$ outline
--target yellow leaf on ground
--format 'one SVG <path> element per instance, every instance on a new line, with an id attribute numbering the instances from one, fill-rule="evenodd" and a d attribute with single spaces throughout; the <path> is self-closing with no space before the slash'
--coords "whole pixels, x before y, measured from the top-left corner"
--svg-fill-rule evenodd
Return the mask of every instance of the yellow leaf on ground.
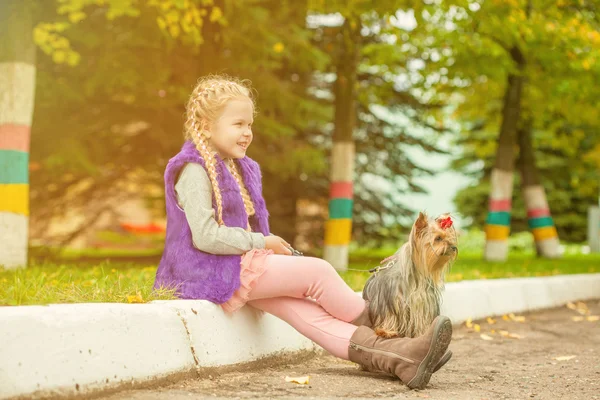
<path id="1" fill-rule="evenodd" d="M 499 330 L 498 332 L 500 335 L 505 337 L 508 336 L 509 332 L 505 330 Z"/>
<path id="2" fill-rule="evenodd" d="M 517 334 L 511 333 L 510 333 L 506 336 L 509 338 L 516 339 L 521 339 L 525 337 Z"/>
<path id="3" fill-rule="evenodd" d="M 504 321 L 508 321 L 510 320 L 509 316 L 505 315 L 503 315 L 502 318 Z"/>
<path id="4" fill-rule="evenodd" d="M 496 323 L 497 322 L 493 319 L 489 317 L 486 319 L 488 323 L 489 324 L 491 325 Z"/>
<path id="5" fill-rule="evenodd" d="M 472 319 L 470 318 L 468 318 L 465 322 L 466 327 L 468 328 L 472 328 L 473 326 Z"/>
<path id="6" fill-rule="evenodd" d="M 576 357 L 575 355 L 571 355 L 569 356 L 565 356 L 555 357 L 552 359 L 559 361 L 567 361 L 572 359 Z"/>
<path id="7" fill-rule="evenodd" d="M 492 341 L 493 339 L 492 337 L 486 334 L 482 334 L 480 335 L 481 339 L 488 341 Z"/>
<path id="8" fill-rule="evenodd" d="M 572 319 L 573 321 L 578 322 L 585 320 L 583 316 L 573 316 Z"/>
<path id="9" fill-rule="evenodd" d="M 567 308 L 574 310 L 578 307 L 573 303 L 572 302 L 568 302 L 566 306 L 567 306 Z"/>
<path id="10" fill-rule="evenodd" d="M 598 321 L 600 320 L 600 316 L 594 315 L 592 315 L 587 317 L 587 321 L 593 322 L 594 321 Z"/>
<path id="11" fill-rule="evenodd" d="M 509 316 L 511 320 L 518 322 L 523 322 L 525 321 L 525 317 L 523 316 L 516 316 L 512 313 L 510 313 Z"/>
<path id="12" fill-rule="evenodd" d="M 140 293 L 135 294 L 137 295 L 128 295 L 127 298 L 128 303 L 144 303 L 144 301 Z"/>
<path id="13" fill-rule="evenodd" d="M 473 327 L 475 331 L 476 332 L 480 332 L 481 329 L 479 324 L 474 324 Z"/>
<path id="14" fill-rule="evenodd" d="M 309 376 L 295 377 L 290 377 L 286 376 L 285 379 L 286 382 L 289 382 L 299 384 L 309 384 Z"/>

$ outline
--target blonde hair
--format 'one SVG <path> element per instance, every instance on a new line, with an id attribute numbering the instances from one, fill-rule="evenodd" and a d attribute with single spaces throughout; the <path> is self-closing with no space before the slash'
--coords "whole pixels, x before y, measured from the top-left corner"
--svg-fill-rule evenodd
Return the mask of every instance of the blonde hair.
<path id="1" fill-rule="evenodd" d="M 220 116 L 227 102 L 240 97 L 249 99 L 252 103 L 254 109 L 254 100 L 253 91 L 248 81 L 244 81 L 224 75 L 209 75 L 199 80 L 188 101 L 186 111 L 187 118 L 184 127 L 185 139 L 193 142 L 205 162 L 207 173 L 211 183 L 217 207 L 217 221 L 220 225 L 224 225 L 221 192 L 218 184 L 215 153 L 211 150 L 208 141 L 210 137 L 210 129 Z M 239 186 L 247 216 L 255 215 L 254 206 L 237 165 L 233 159 L 227 159 L 225 164 Z M 246 229 L 251 230 L 249 222 Z"/>

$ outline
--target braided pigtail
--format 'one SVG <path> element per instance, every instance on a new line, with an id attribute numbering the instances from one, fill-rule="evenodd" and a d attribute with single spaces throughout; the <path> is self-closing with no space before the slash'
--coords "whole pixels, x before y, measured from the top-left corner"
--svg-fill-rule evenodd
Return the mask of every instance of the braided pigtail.
<path id="1" fill-rule="evenodd" d="M 229 159 L 227 165 L 229 170 L 232 174 L 240 189 L 245 209 L 248 216 L 251 216 L 255 214 L 255 210 L 254 205 L 251 199 L 248 191 L 244 183 L 240 173 L 237 165 L 234 160 Z M 248 224 L 247 230 L 251 230 L 249 223 Z"/>

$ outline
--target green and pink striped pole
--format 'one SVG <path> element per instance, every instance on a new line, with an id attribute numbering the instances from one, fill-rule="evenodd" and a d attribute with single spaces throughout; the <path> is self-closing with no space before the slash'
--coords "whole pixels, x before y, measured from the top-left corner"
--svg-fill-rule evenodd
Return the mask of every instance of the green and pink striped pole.
<path id="1" fill-rule="evenodd" d="M 329 218 L 325 225 L 324 253 L 323 258 L 333 265 L 338 270 L 347 270 L 348 264 L 348 255 L 349 244 L 351 240 L 352 226 L 354 160 L 355 150 L 354 143 L 350 142 L 339 142 L 334 144 L 332 152 L 332 162 L 329 207 Z"/>
<path id="2" fill-rule="evenodd" d="M 21 0 L 1 0 L 0 5 L 0 265 L 9 268 L 25 266 L 27 257 L 29 210 L 29 164 L 30 130 L 34 105 L 35 83 L 35 47 L 32 34 L 33 28 L 31 8 L 33 2 Z"/>
<path id="3" fill-rule="evenodd" d="M 508 255 L 508 239 L 510 232 L 511 210 L 511 203 L 513 187 L 513 171 L 507 171 L 496 168 L 493 168 L 491 176 L 491 189 L 489 201 L 489 211 L 487 216 L 485 228 L 486 238 L 486 245 L 484 251 L 484 256 L 486 260 L 493 261 L 505 261 Z"/>
<path id="4" fill-rule="evenodd" d="M 524 188 L 524 192 L 525 204 L 527 209 L 528 225 L 534 237 L 537 253 L 541 256 L 548 258 L 560 257 L 560 245 L 557 232 L 553 222 L 544 189 L 541 185 L 536 185 Z"/>

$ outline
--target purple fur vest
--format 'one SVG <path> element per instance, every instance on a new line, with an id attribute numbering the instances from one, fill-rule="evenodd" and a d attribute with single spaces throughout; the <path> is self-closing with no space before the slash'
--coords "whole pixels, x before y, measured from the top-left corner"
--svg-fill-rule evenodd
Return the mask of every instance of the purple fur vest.
<path id="1" fill-rule="evenodd" d="M 154 288 L 165 287 L 176 287 L 178 297 L 186 299 L 203 299 L 220 304 L 226 302 L 240 286 L 240 255 L 215 255 L 198 250 L 193 244 L 191 232 L 184 212 L 178 205 L 174 186 L 181 170 L 187 162 L 197 163 L 206 168 L 204 160 L 191 142 L 186 141 L 178 154 L 169 161 L 164 175 L 167 221 L 165 245 L 162 257 L 158 267 Z M 225 226 L 246 228 L 248 219 L 239 187 L 223 161 L 218 155 L 216 169 L 218 177 L 218 182 L 222 197 L 222 215 Z M 258 164 L 249 158 L 245 157 L 236 161 L 241 170 L 242 178 L 255 207 L 255 214 L 249 220 L 252 231 L 269 235 L 268 214 L 262 194 L 261 172 Z M 216 213 L 216 203 L 213 195 L 213 207 Z"/>

